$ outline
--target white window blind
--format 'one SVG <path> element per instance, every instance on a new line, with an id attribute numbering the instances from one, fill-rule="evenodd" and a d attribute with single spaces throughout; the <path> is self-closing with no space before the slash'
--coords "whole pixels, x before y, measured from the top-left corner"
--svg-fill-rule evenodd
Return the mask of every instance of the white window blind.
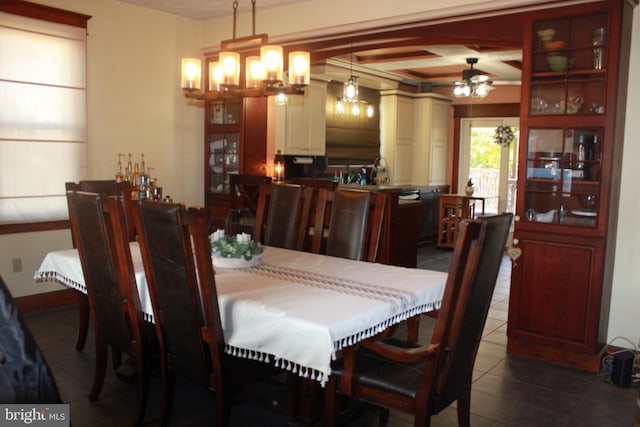
<path id="1" fill-rule="evenodd" d="M 49 221 L 68 218 L 64 182 L 76 181 L 87 176 L 86 81 L 86 29 L 0 12 L 0 224 Z"/>

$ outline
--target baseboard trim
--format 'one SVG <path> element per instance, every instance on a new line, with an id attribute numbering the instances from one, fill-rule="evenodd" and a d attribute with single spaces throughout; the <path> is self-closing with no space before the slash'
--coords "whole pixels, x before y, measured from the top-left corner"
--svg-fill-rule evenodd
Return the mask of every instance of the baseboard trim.
<path id="1" fill-rule="evenodd" d="M 560 348 L 556 346 L 524 341 L 509 336 L 507 344 L 507 351 L 508 353 L 521 355 L 547 361 L 556 364 L 596 373 L 600 371 L 602 355 L 601 353 L 582 353 Z"/>
<path id="2" fill-rule="evenodd" d="M 18 309 L 22 313 L 26 313 L 65 306 L 79 303 L 78 302 L 78 291 L 71 289 L 60 290 L 14 298 L 15 303 Z"/>

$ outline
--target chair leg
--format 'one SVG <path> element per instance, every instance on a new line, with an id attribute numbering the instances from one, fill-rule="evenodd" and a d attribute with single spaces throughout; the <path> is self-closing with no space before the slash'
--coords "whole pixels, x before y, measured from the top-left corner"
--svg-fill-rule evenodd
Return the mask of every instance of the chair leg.
<path id="1" fill-rule="evenodd" d="M 167 427 L 169 424 L 169 420 L 171 416 L 174 394 L 175 380 L 173 372 L 165 368 L 166 366 L 163 357 L 162 366 L 162 387 L 161 420 L 161 427 Z"/>
<path id="2" fill-rule="evenodd" d="M 216 426 L 226 427 L 230 425 L 231 412 L 232 392 L 231 388 L 222 386 L 222 390 L 215 390 L 215 410 Z"/>
<path id="3" fill-rule="evenodd" d="M 457 413 L 458 423 L 459 427 L 470 427 L 470 392 L 471 390 L 469 385 L 458 397 L 457 402 Z"/>
<path id="4" fill-rule="evenodd" d="M 324 414 L 324 427 L 334 427 L 335 423 L 336 411 L 336 402 L 337 394 L 335 378 L 330 376 L 328 381 L 325 385 L 325 391 Z"/>
<path id="5" fill-rule="evenodd" d="M 92 403 L 97 400 L 101 391 L 103 385 L 106 372 L 108 353 L 108 346 L 98 338 L 98 334 L 96 332 L 96 342 L 95 369 L 93 385 L 89 395 L 89 399 Z"/>
<path id="6" fill-rule="evenodd" d="M 379 410 L 379 425 L 382 426 L 386 426 L 388 423 L 389 419 L 390 411 L 388 408 L 384 408 L 380 407 Z"/>
<path id="7" fill-rule="evenodd" d="M 78 298 L 79 320 L 79 327 L 77 341 L 75 347 L 77 351 L 82 351 L 85 345 L 88 332 L 90 314 L 89 307 L 88 299 L 86 295 L 78 292 L 79 296 Z"/>
<path id="8" fill-rule="evenodd" d="M 144 419 L 148 398 L 151 376 L 151 362 L 147 360 L 143 361 L 142 355 L 136 355 L 136 371 L 137 397 L 134 412 L 134 425 L 142 425 Z"/>

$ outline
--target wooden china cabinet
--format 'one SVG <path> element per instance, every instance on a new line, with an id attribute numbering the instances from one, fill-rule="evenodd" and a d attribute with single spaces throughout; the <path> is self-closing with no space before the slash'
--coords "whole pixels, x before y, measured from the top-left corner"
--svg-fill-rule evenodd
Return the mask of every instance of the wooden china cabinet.
<path id="1" fill-rule="evenodd" d="M 606 340 L 610 300 L 620 177 L 632 11 L 638 1 L 610 0 L 532 13 L 525 30 L 524 39 L 520 129 L 522 142 L 519 155 L 519 172 L 514 246 L 522 251 L 513 268 L 508 321 L 508 351 L 592 371 L 600 370 L 599 352 Z"/>
<path id="2" fill-rule="evenodd" d="M 205 109 L 205 205 L 208 211 L 210 226 L 222 228 L 230 208 L 229 179 L 232 174 L 266 175 L 267 119 L 267 96 L 255 97 L 227 97 L 207 102 Z"/>

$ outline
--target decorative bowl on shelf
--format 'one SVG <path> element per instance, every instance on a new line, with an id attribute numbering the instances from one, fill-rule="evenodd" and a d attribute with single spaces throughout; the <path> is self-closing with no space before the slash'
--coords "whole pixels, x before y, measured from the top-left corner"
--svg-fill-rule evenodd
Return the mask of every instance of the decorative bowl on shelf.
<path id="1" fill-rule="evenodd" d="M 547 59 L 550 69 L 555 72 L 562 72 L 567 70 L 569 63 L 567 56 L 548 56 Z"/>
<path id="2" fill-rule="evenodd" d="M 542 42 L 548 42 L 552 41 L 555 35 L 556 31 L 556 30 L 552 28 L 547 28 L 549 29 L 538 30 L 537 33 L 538 36 Z"/>
<path id="3" fill-rule="evenodd" d="M 554 55 L 552 56 L 558 55 L 560 50 L 564 49 L 565 45 L 565 41 L 561 40 L 557 40 L 555 41 L 551 41 L 545 42 L 543 43 L 544 49 L 548 51 L 550 55 Z"/>

